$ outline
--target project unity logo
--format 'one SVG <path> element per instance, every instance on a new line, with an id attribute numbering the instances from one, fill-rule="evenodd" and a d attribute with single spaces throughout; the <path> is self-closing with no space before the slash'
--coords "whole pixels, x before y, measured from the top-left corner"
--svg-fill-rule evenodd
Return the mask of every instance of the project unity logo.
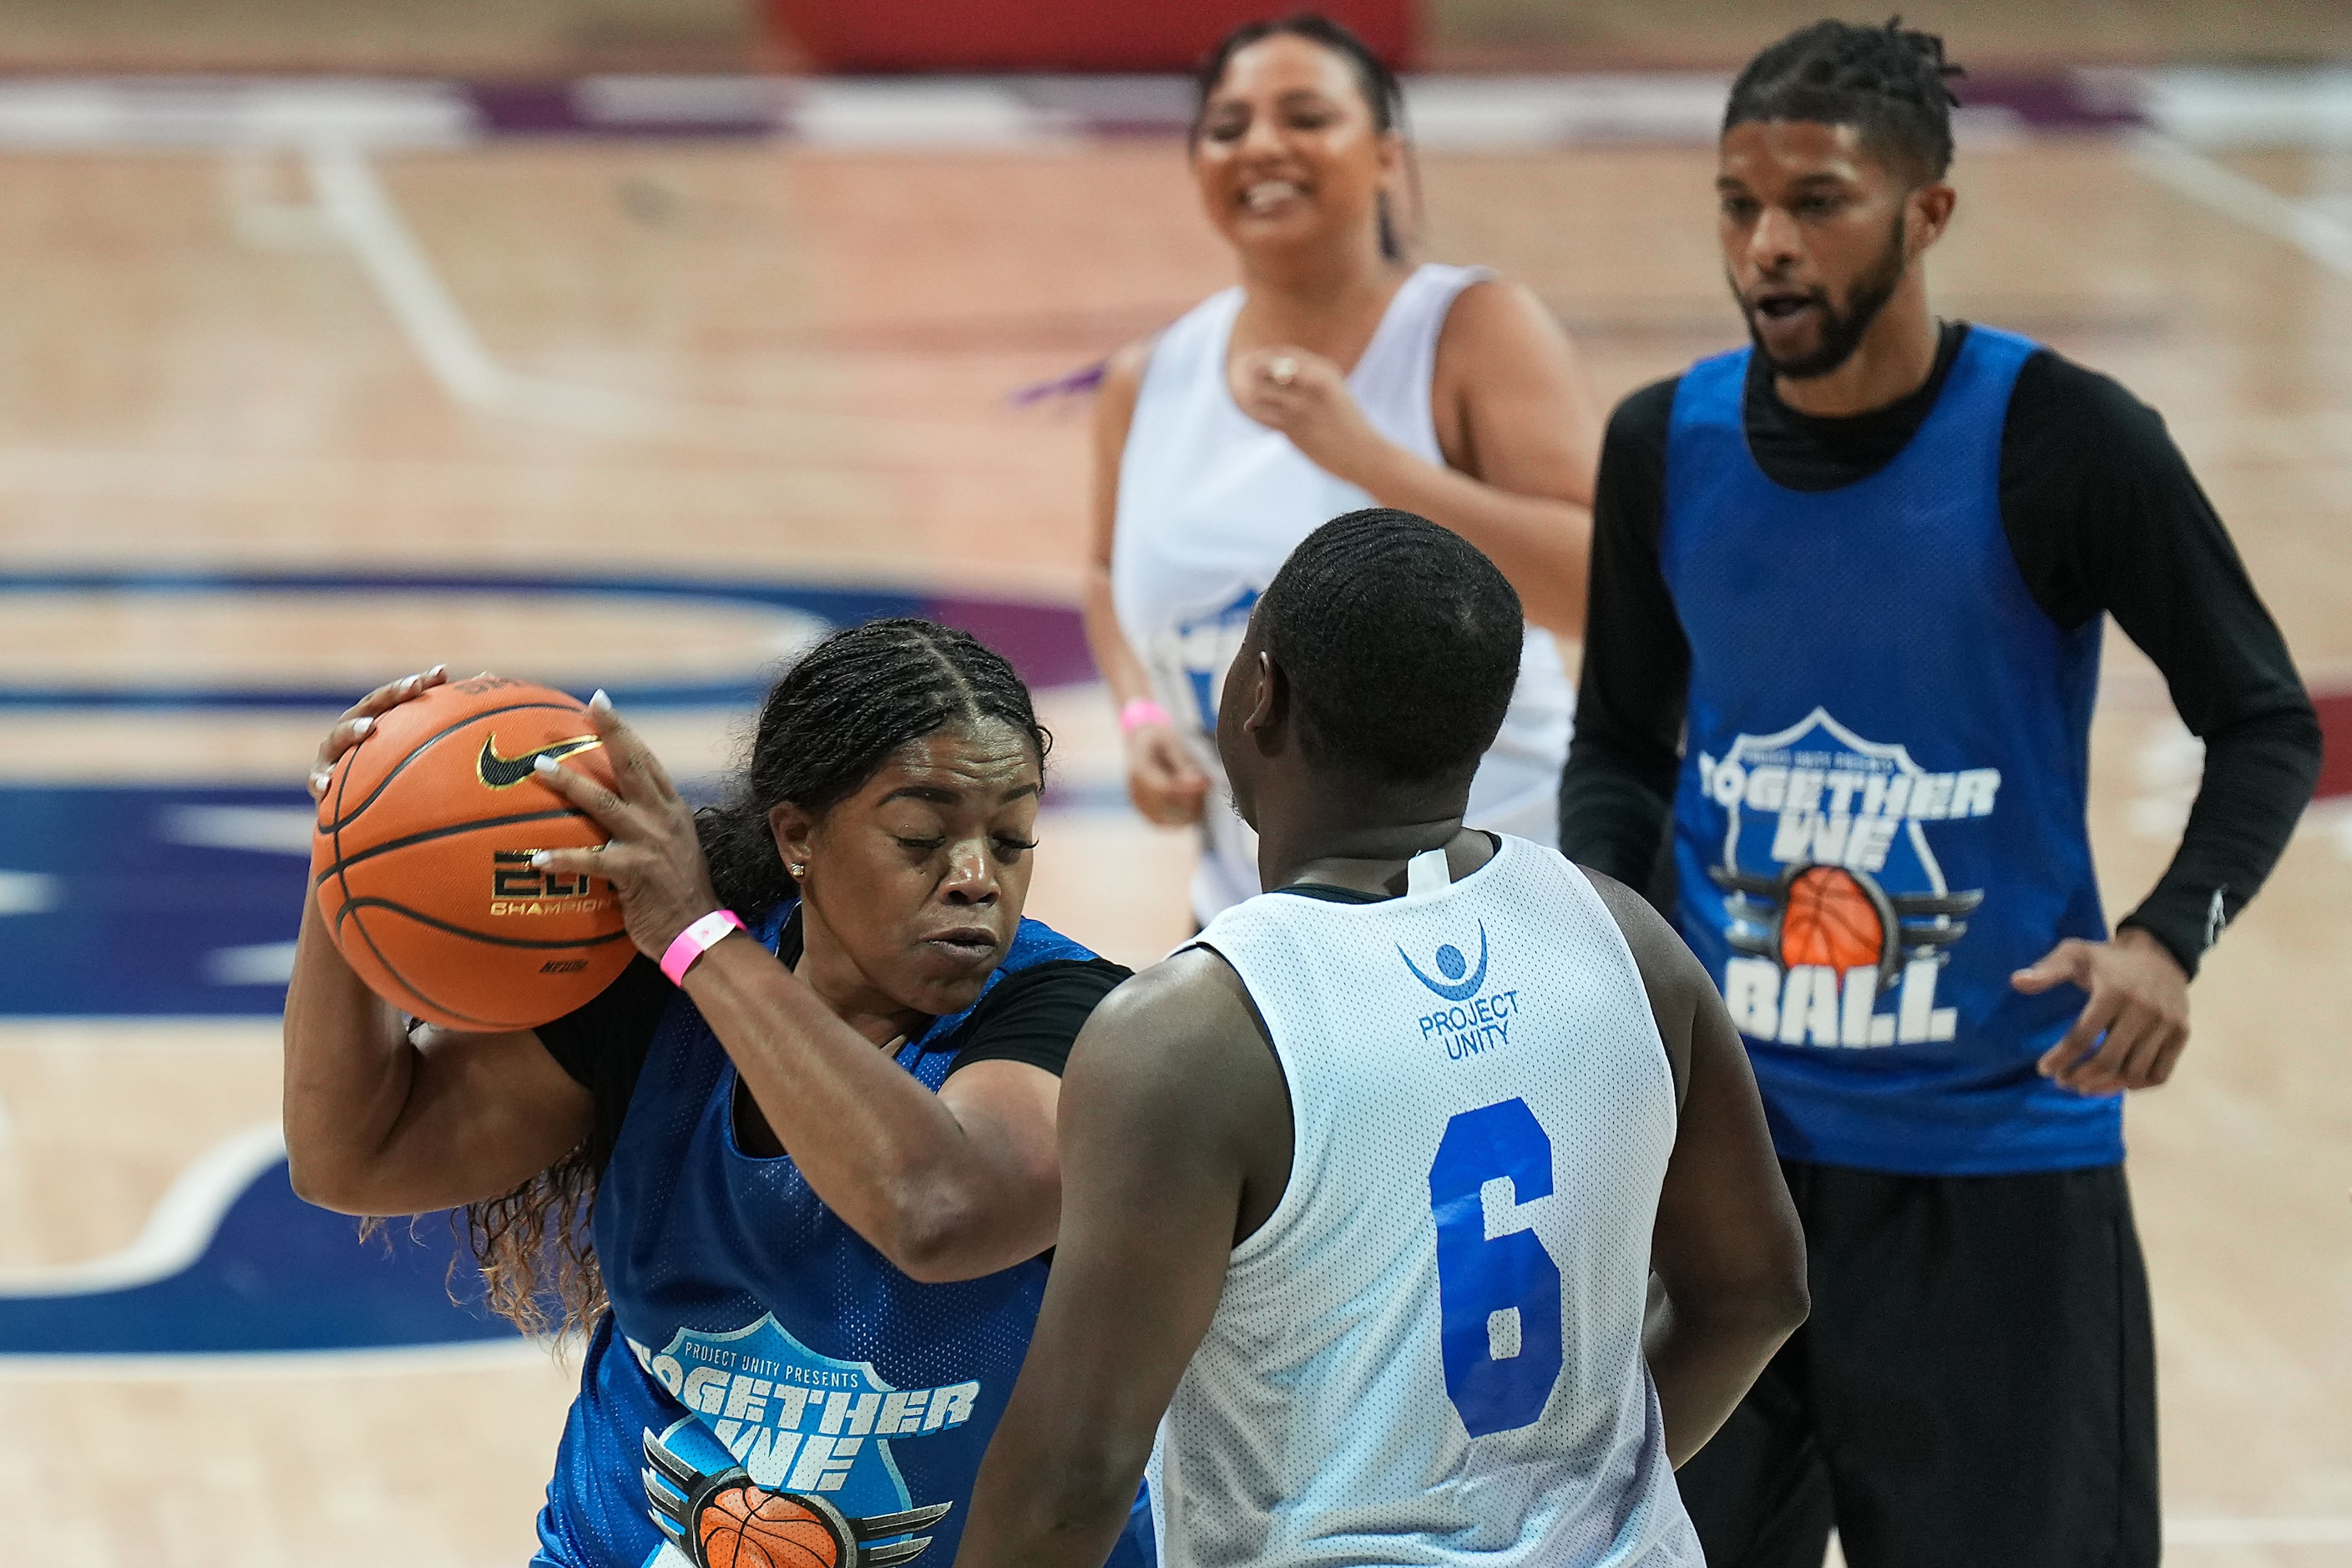
<path id="1" fill-rule="evenodd" d="M 1401 946 L 1398 950 L 1407 967 L 1420 983 L 1438 996 L 1450 1002 L 1463 1002 L 1476 994 L 1485 983 L 1488 963 L 1487 938 L 1481 922 L 1478 929 L 1480 952 L 1475 972 L 1465 978 L 1467 963 L 1460 950 L 1450 943 L 1439 946 L 1434 955 L 1434 965 L 1444 979 L 1442 983 L 1424 973 Z"/>
<path id="2" fill-rule="evenodd" d="M 1450 942 L 1440 946 L 1433 955 L 1433 965 L 1444 979 L 1433 978 L 1400 945 L 1399 953 L 1411 973 L 1426 989 L 1448 1004 L 1417 1019 L 1422 1039 L 1442 1042 L 1450 1058 L 1457 1061 L 1509 1044 L 1510 1024 L 1518 1013 L 1517 989 L 1481 994 L 1488 976 L 1490 953 L 1483 922 L 1478 927 L 1479 955 L 1474 971 L 1461 950 Z"/>

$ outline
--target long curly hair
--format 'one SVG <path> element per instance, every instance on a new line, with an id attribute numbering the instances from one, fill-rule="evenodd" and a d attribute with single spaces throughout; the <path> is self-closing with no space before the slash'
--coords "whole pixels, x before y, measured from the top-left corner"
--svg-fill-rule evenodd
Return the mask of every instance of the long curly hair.
<path id="1" fill-rule="evenodd" d="M 1028 736 L 1042 770 L 1052 739 L 1036 719 L 1031 693 L 1008 661 L 966 632 L 908 617 L 877 620 L 839 631 L 813 647 L 777 680 L 764 700 L 747 759 L 717 805 L 697 813 L 698 835 L 719 900 L 752 924 L 796 894 L 769 828 L 769 812 L 788 801 L 819 816 L 862 788 L 898 748 L 951 724 L 998 721 Z M 585 1143 L 505 1195 L 472 1204 L 452 1217 L 482 1276 L 485 1303 L 528 1333 L 566 1337 L 590 1330 L 609 1305 L 589 1226 L 600 1173 L 595 1156 Z"/>

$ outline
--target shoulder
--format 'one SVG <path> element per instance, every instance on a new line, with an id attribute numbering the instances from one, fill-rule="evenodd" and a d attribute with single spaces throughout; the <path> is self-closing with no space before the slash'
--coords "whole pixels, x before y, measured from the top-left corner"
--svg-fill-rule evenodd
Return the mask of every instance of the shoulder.
<path id="1" fill-rule="evenodd" d="M 2007 437 L 2068 453 L 2075 460 L 2126 462 L 2153 444 L 2171 445 L 2160 415 L 2110 375 L 2075 363 L 2048 347 L 2039 347 L 2019 366 L 2007 413 Z"/>
<path id="2" fill-rule="evenodd" d="M 1654 444 L 1663 448 L 1682 379 L 1679 375 L 1653 382 L 1626 395 L 1612 413 L 1608 427 L 1611 439 Z"/>
<path id="3" fill-rule="evenodd" d="M 1082 1035 L 1071 1066 L 1119 1079 L 1147 1092 L 1157 1089 L 1198 1098 L 1202 1083 L 1229 1081 L 1223 1077 L 1202 1077 L 1202 1072 L 1226 1073 L 1255 1062 L 1270 1067 L 1273 1059 L 1257 1012 L 1240 976 L 1223 959 L 1207 949 L 1192 946 L 1126 980 L 1104 998 Z"/>
<path id="4" fill-rule="evenodd" d="M 1154 334 L 1120 346 L 1104 363 L 1101 379 L 1097 390 L 1096 420 L 1099 428 L 1115 428 L 1122 432 L 1131 419 L 1158 336 Z"/>
<path id="5" fill-rule="evenodd" d="M 1476 363 L 1481 372 L 1522 363 L 1552 363 L 1574 354 L 1569 335 L 1550 309 L 1525 284 L 1488 273 L 1462 285 L 1447 308 L 1438 339 L 1439 362 Z"/>
<path id="6" fill-rule="evenodd" d="M 1615 922 L 1635 962 L 1678 1087 L 1687 1082 L 1691 1036 L 1690 1022 L 1700 1007 L 1718 1000 L 1713 981 L 1701 963 L 1661 913 L 1647 900 L 1622 882 L 1587 867 L 1578 866 Z"/>
<path id="7" fill-rule="evenodd" d="M 1680 377 L 1670 377 L 1650 384 L 1627 395 L 1610 415 L 1603 443 L 1603 469 L 1634 463 L 1642 472 L 1663 475 Z"/>
<path id="8" fill-rule="evenodd" d="M 1074 1041 L 1099 1003 L 1132 973 L 1034 921 L 1024 921 L 995 984 L 934 1047 L 955 1051 L 951 1073 L 983 1060 L 1012 1060 L 1033 1065 L 1057 1075 L 1064 1070 Z"/>

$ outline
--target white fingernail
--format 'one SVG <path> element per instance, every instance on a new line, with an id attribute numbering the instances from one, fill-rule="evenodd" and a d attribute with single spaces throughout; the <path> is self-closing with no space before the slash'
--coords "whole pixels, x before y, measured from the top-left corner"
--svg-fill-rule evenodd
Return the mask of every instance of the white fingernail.
<path id="1" fill-rule="evenodd" d="M 601 688 L 593 692 L 590 700 L 590 707 L 609 712 L 613 710 L 613 704 L 607 693 Z"/>
<path id="2" fill-rule="evenodd" d="M 535 772 L 545 773 L 551 773 L 557 771 L 560 765 L 554 759 L 545 755 L 541 755 L 534 760 L 533 766 Z"/>
<path id="3" fill-rule="evenodd" d="M 352 721 L 352 729 L 354 735 L 363 735 L 371 731 L 375 724 L 375 719 L 372 716 L 363 716 Z"/>
<path id="4" fill-rule="evenodd" d="M 535 868 L 544 868 L 549 863 L 551 858 L 550 852 L 544 851 L 539 851 L 532 855 L 530 864 Z"/>
<path id="5" fill-rule="evenodd" d="M 444 663 L 436 665 L 425 673 L 426 679 L 445 675 L 447 666 Z"/>

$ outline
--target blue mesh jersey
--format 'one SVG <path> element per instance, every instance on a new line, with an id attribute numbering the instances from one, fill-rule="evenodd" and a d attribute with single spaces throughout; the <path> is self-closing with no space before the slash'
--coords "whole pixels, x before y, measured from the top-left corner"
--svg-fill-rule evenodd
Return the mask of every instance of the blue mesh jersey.
<path id="1" fill-rule="evenodd" d="M 2028 997 L 2009 978 L 2063 939 L 2105 937 L 2085 827 L 2088 731 L 2098 667 L 2101 619 L 2063 630 L 2036 604 L 2020 574 L 2001 523 L 1997 466 L 2009 395 L 2032 342 L 1971 328 L 1933 408 L 1903 451 L 1871 477 L 1832 490 L 1800 493 L 1769 480 L 1748 451 L 1741 411 L 1748 350 L 1702 362 L 1680 379 L 1669 429 L 1661 563 L 1692 651 L 1687 729 L 1674 826 L 1682 933 L 1717 979 L 1748 1046 L 1779 1151 L 1790 1158 L 1905 1173 L 1979 1174 L 2082 1167 L 2121 1161 L 2121 1097 L 2083 1098 L 2039 1078 L 2034 1062 L 2071 1025 L 2084 999 L 2071 986 Z"/>
<path id="2" fill-rule="evenodd" d="M 1042 1259 L 956 1284 L 919 1284 L 900 1271 L 816 1197 L 789 1155 L 760 1159 L 738 1149 L 731 1113 L 737 1072 L 711 1030 L 682 991 L 663 1016 L 597 1194 L 592 1232 L 613 1308 L 594 1331 L 539 1522 L 539 1563 L 572 1568 L 689 1568 L 671 1529 L 690 1532 L 704 1501 L 742 1480 L 791 1498 L 835 1536 L 840 1567 L 952 1563 L 981 1457 L 1003 1412 L 1033 1332 L 1047 1272 Z M 900 1051 L 898 1063 L 935 1092 L 946 1078 L 967 1013 L 938 1020 Z M 1006 975 L 1046 962 L 1091 960 L 1094 954 L 1034 921 L 1024 921 L 990 990 Z M 1111 1563 L 1149 1568 L 1149 1514 L 1140 1509 Z M 788 906 L 763 922 L 758 936 L 773 951 L 791 911 Z"/>

